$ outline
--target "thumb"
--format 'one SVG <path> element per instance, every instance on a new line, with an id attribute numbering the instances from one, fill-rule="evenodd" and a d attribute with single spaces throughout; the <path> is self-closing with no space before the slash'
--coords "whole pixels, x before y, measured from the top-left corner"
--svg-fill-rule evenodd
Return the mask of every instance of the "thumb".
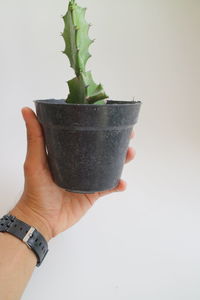
<path id="1" fill-rule="evenodd" d="M 22 109 L 22 113 L 24 121 L 25 121 L 27 133 L 27 153 L 26 158 L 25 165 L 32 166 L 34 169 L 43 167 L 47 165 L 47 158 L 43 134 L 41 126 L 35 114 L 30 108 L 26 107 Z"/>

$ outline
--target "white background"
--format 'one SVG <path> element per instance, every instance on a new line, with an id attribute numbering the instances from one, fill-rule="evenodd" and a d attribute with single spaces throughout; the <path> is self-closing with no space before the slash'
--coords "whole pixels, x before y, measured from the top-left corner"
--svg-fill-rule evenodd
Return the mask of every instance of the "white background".
<path id="1" fill-rule="evenodd" d="M 99 1 L 79 0 L 79 5 L 88 7 L 87 18 L 93 25 L 90 36 L 97 39 L 90 51 L 93 55 L 88 64 L 88 70 L 92 70 L 96 81 L 101 82 L 111 99 L 130 100 L 135 96 L 137 100 L 142 100 L 143 104 L 138 124 L 135 128 L 136 136 L 133 145 L 137 152 L 136 160 L 124 169 L 123 177 L 129 184 L 126 192 L 111 195 L 99 200 L 90 212 L 76 225 L 50 242 L 50 250 L 42 266 L 36 269 L 22 299 L 27 300 L 95 300 L 200 300 L 200 123 L 200 0 L 123 0 L 103 0 Z M 25 128 L 19 110 L 24 106 L 34 107 L 32 101 L 36 99 L 55 98 L 65 98 L 68 93 L 66 81 L 73 77 L 73 72 L 69 67 L 67 57 L 60 52 L 65 47 L 60 32 L 64 29 L 61 15 L 66 13 L 67 2 L 63 0 L 7 0 L 0 3 L 0 89 L 1 93 L 0 114 L 0 210 L 1 216 L 12 208 L 19 198 L 23 187 L 23 164 L 26 148 Z"/>

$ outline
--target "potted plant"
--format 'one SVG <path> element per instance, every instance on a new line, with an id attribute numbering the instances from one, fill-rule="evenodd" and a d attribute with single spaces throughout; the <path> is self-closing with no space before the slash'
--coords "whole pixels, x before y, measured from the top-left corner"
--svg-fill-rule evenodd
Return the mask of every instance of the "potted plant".
<path id="1" fill-rule="evenodd" d="M 75 0 L 70 0 L 67 13 L 63 18 L 65 26 L 64 31 L 62 35 L 65 42 L 65 49 L 63 52 L 68 56 L 71 66 L 74 70 L 76 75 L 73 79 L 68 81 L 69 93 L 67 99 L 57 100 L 53 99 L 45 100 L 36 100 L 35 103 L 37 116 L 43 128 L 50 168 L 55 182 L 61 187 L 72 192 L 85 193 L 92 193 L 111 189 L 118 185 L 121 175 L 129 143 L 129 139 L 134 125 L 137 121 L 139 112 L 141 106 L 141 102 L 131 101 L 121 101 L 107 100 L 107 96 L 101 84 L 96 84 L 93 79 L 91 72 L 86 71 L 86 64 L 91 55 L 89 53 L 89 47 L 93 41 L 89 38 L 88 33 L 90 25 L 85 21 L 85 13 L 86 9 L 78 6 Z"/>

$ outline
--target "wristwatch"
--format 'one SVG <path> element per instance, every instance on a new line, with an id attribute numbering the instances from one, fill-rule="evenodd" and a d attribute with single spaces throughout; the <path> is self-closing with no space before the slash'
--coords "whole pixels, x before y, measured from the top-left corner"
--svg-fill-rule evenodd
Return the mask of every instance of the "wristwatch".
<path id="1" fill-rule="evenodd" d="M 14 216 L 8 214 L 3 216 L 0 220 L 0 232 L 6 232 L 11 234 L 18 238 L 26 244 L 28 248 L 30 248 L 35 254 L 37 258 L 37 262 L 36 266 L 39 267 L 43 261 L 48 251 L 48 246 L 47 242 L 41 233 L 37 231 L 37 229 L 29 225 L 18 219 Z"/>

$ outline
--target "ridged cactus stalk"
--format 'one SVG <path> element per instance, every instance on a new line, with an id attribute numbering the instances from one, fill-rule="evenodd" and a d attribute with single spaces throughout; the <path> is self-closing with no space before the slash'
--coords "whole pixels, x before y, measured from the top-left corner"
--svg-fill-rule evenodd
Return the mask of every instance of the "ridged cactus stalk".
<path id="1" fill-rule="evenodd" d="M 106 104 L 106 98 L 108 98 L 101 84 L 97 85 L 93 80 L 92 75 L 90 71 L 86 71 L 86 66 L 88 59 L 92 56 L 89 52 L 89 47 L 94 41 L 89 38 L 88 34 L 90 26 L 85 19 L 86 8 L 79 7 L 75 0 L 69 0 L 68 10 L 66 14 L 63 18 L 65 24 L 64 31 L 62 34 L 65 42 L 65 50 L 62 52 L 67 55 L 69 59 L 71 67 L 75 70 L 76 77 L 68 81 L 69 91 L 70 92 L 66 100 L 67 103 L 88 104 Z"/>

